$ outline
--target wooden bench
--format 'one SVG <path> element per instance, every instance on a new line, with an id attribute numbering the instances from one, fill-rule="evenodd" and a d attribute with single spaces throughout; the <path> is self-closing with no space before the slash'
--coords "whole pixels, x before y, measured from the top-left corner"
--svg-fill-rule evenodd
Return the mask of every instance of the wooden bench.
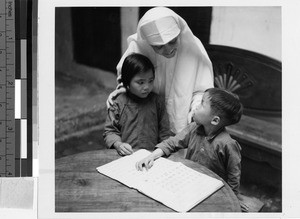
<path id="1" fill-rule="evenodd" d="M 249 147 L 243 147 L 244 152 L 242 154 L 256 161 L 261 162 L 267 162 L 273 167 L 281 170 L 282 147 L 281 142 L 281 125 L 274 123 L 268 122 L 261 119 L 257 119 L 246 115 L 243 115 L 240 122 L 237 124 L 227 127 L 227 129 L 232 136 L 242 145 L 246 145 Z"/>

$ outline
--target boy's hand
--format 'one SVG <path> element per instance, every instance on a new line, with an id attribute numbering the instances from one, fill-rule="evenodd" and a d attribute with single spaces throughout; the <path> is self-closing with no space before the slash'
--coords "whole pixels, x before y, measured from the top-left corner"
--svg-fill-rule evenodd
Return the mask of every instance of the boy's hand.
<path id="1" fill-rule="evenodd" d="M 142 171 L 144 166 L 146 169 L 147 170 L 151 168 L 153 166 L 154 160 L 164 155 L 164 152 L 159 148 L 158 148 L 152 152 L 153 153 L 147 156 L 147 157 L 136 163 L 136 169 Z"/>
<path id="2" fill-rule="evenodd" d="M 149 169 L 153 166 L 154 160 L 154 158 L 152 154 L 148 156 L 140 161 L 136 163 L 136 169 L 140 171 L 144 170 L 143 169 L 143 167 L 145 167 L 147 171 Z"/>
<path id="3" fill-rule="evenodd" d="M 132 149 L 131 145 L 130 145 L 127 143 L 118 143 L 120 144 L 115 144 L 114 146 L 117 151 L 119 155 L 123 156 L 132 154 L 134 151 Z"/>
<path id="4" fill-rule="evenodd" d="M 193 123 L 194 118 L 193 120 L 194 111 L 190 111 L 188 114 L 188 123 L 189 125 L 192 121 Z"/>

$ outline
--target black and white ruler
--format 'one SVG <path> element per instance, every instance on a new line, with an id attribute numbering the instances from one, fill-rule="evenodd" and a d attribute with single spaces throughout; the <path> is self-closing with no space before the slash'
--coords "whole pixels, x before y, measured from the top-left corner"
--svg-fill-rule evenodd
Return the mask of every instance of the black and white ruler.
<path id="1" fill-rule="evenodd" d="M 31 77 L 31 62 L 29 54 L 31 50 L 28 46 L 28 29 L 32 25 L 27 22 L 32 20 L 27 16 L 32 12 L 28 9 L 31 1 L 0 0 L 0 177 L 9 177 L 32 176 L 32 128 L 31 93 Z"/>

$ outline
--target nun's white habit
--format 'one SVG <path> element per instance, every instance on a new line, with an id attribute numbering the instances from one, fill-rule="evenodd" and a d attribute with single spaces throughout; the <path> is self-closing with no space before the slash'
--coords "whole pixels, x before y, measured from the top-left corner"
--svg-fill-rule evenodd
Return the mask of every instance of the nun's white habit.
<path id="1" fill-rule="evenodd" d="M 203 93 L 207 88 L 213 87 L 213 71 L 211 62 L 204 47 L 199 39 L 191 31 L 184 19 L 168 8 L 162 7 L 157 7 L 149 10 L 145 14 L 139 21 L 137 29 L 137 33 L 128 37 L 128 48 L 117 65 L 118 76 L 120 76 L 122 64 L 126 56 L 133 52 L 140 53 L 146 56 L 151 60 L 155 67 L 155 71 L 154 92 L 165 96 L 167 110 L 169 117 L 171 130 L 175 133 L 180 132 L 187 124 L 192 112 L 201 101 Z M 171 58 L 167 58 L 154 52 L 152 45 L 162 45 L 167 43 L 176 37 L 178 35 L 178 46 L 176 55 Z"/>

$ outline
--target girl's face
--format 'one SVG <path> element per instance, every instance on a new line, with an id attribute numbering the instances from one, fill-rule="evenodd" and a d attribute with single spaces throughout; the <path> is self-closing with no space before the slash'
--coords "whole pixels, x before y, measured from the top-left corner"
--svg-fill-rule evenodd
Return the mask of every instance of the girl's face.
<path id="1" fill-rule="evenodd" d="M 154 74 L 152 71 L 153 70 L 147 70 L 149 71 L 139 73 L 134 76 L 130 82 L 129 89 L 130 92 L 135 95 L 141 98 L 146 98 L 151 91 L 153 90 Z"/>
<path id="2" fill-rule="evenodd" d="M 178 41 L 179 41 L 178 36 L 166 44 L 165 45 L 153 46 L 152 47 L 154 51 L 158 54 L 163 56 L 167 58 L 171 58 L 174 57 L 177 51 L 178 45 L 179 44 Z"/>
<path id="3" fill-rule="evenodd" d="M 196 108 L 193 117 L 194 121 L 199 125 L 206 125 L 210 124 L 213 118 L 213 117 L 211 109 L 209 97 L 207 93 L 204 93 L 201 104 Z"/>

